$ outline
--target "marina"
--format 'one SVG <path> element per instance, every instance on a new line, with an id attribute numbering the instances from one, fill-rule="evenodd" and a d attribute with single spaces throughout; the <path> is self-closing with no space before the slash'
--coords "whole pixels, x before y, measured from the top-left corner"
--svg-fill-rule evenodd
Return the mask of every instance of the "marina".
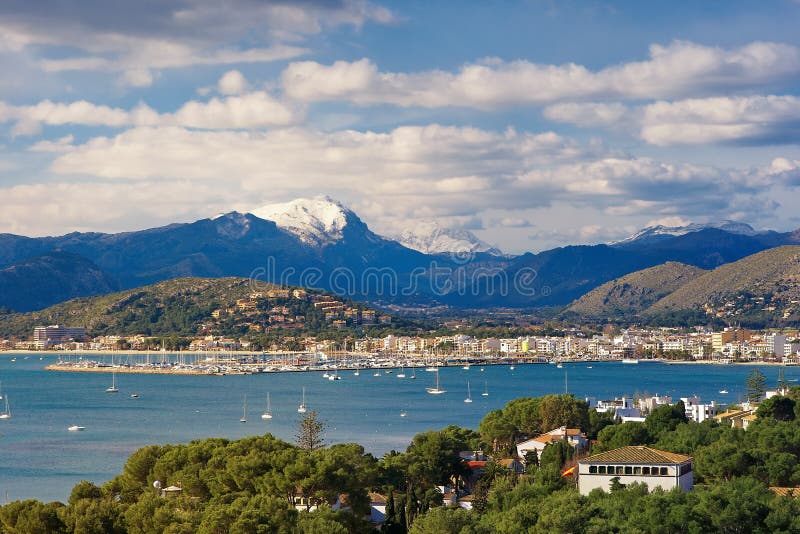
<path id="1" fill-rule="evenodd" d="M 565 372 L 569 371 L 569 392 L 581 398 L 607 399 L 636 393 L 681 396 L 699 395 L 704 401 L 728 403 L 741 401 L 750 365 L 684 365 L 642 361 L 637 366 L 613 362 L 595 362 L 589 370 L 585 364 L 563 363 L 563 370 L 551 365 L 489 365 L 464 369 L 462 364 L 432 367 L 435 372 L 414 374 L 414 367 L 405 379 L 397 378 L 397 368 L 376 369 L 378 377 L 369 372 L 343 374 L 339 367 L 340 381 L 322 380 L 322 371 L 187 376 L 182 374 L 126 374 L 124 380 L 117 380 L 118 396 L 104 393 L 112 378 L 105 373 L 78 373 L 45 371 L 63 355 L 49 354 L 25 360 L 20 354 L 0 354 L 0 375 L 3 396 L 11 398 L 13 417 L 0 421 L 0 446 L 4 452 L 0 469 L 0 493 L 8 492 L 9 500 L 29 498 L 66 501 L 73 486 L 83 479 L 100 484 L 121 473 L 127 457 L 137 449 L 150 444 L 184 443 L 209 437 L 237 438 L 269 432 L 282 439 L 293 442 L 299 420 L 298 405 L 317 412 L 326 425 L 325 443 L 358 442 L 378 457 L 391 450 L 405 450 L 415 434 L 452 424 L 475 429 L 485 414 L 518 397 L 564 392 Z M 245 413 L 243 398 L 258 399 L 261 413 L 269 391 L 269 419 L 248 417 L 247 425 L 239 422 Z M 772 388 L 782 368 L 788 381 L 800 380 L 800 368 L 760 366 Z M 426 394 L 426 388 L 434 385 L 438 374 L 444 394 Z M 468 381 L 481 391 L 480 396 L 468 392 Z M 72 357 L 88 359 L 97 356 L 85 354 Z M 67 432 L 70 424 L 80 428 Z M 178 354 L 168 355 L 175 362 Z"/>

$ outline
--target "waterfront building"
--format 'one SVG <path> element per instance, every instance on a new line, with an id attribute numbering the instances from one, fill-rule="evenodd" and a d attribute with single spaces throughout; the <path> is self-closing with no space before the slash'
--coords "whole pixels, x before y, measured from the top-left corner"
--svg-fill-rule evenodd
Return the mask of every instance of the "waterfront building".
<path id="1" fill-rule="evenodd" d="M 39 326 L 34 328 L 34 347 L 37 349 L 45 349 L 53 346 L 75 341 L 84 341 L 86 336 L 84 327 L 67 327 L 59 325 L 52 325 L 50 326 Z"/>
<path id="2" fill-rule="evenodd" d="M 627 485 L 635 482 L 647 484 L 649 489 L 661 488 L 668 491 L 678 487 L 685 491 L 693 489 L 693 457 L 664 451 L 644 446 L 627 446 L 586 457 L 578 462 L 578 489 L 582 495 L 588 495 L 593 489 L 611 490 L 612 480 L 617 479 L 620 484 Z"/>

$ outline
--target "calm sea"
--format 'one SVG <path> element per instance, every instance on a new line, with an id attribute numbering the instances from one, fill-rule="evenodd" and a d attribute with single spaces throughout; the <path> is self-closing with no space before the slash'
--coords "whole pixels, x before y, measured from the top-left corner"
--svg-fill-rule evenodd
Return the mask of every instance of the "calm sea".
<path id="1" fill-rule="evenodd" d="M 117 374 L 116 380 L 120 393 L 105 393 L 111 382 L 111 374 L 51 372 L 42 369 L 57 356 L 1 354 L 0 379 L 3 394 L 9 396 L 12 418 L 0 421 L 0 501 L 30 498 L 66 501 L 72 486 L 84 478 L 99 484 L 120 473 L 128 454 L 148 444 L 182 443 L 206 437 L 236 438 L 269 432 L 291 442 L 300 416 L 296 411 L 305 386 L 307 407 L 318 412 L 327 425 L 326 442 L 358 442 L 375 455 L 405 448 L 416 433 L 452 424 L 474 428 L 488 411 L 500 408 L 513 398 L 565 392 L 565 375 L 569 392 L 581 397 L 609 398 L 640 393 L 680 396 L 699 395 L 703 401 L 735 402 L 741 399 L 750 366 L 690 365 L 598 363 L 565 364 L 562 370 L 553 365 L 495 366 L 441 369 L 440 379 L 444 395 L 426 395 L 425 387 L 434 385 L 435 374 L 417 368 L 415 380 L 396 377 L 398 371 L 376 377 L 371 370 L 363 370 L 357 378 L 352 371 L 341 372 L 342 380 L 329 382 L 318 372 L 232 376 L 198 376 Z M 779 367 L 761 367 L 771 388 L 776 383 Z M 271 396 L 272 420 L 261 420 L 267 391 Z M 783 368 L 787 379 L 800 379 L 800 367 Z M 474 403 L 464 404 L 469 380 Z M 247 423 L 241 422 L 245 394 L 247 399 Z M 67 432 L 70 425 L 86 426 L 84 432 Z"/>

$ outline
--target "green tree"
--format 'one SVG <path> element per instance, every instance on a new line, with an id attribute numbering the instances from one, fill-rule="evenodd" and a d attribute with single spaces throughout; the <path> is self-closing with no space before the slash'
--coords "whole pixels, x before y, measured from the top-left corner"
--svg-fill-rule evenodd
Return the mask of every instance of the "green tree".
<path id="1" fill-rule="evenodd" d="M 795 401 L 788 397 L 777 395 L 761 401 L 756 412 L 759 417 L 776 419 L 782 421 L 791 421 L 795 419 Z"/>
<path id="2" fill-rule="evenodd" d="M 759 402 L 766 392 L 766 378 L 762 372 L 757 369 L 753 369 L 748 376 L 746 383 L 746 397 L 749 402 L 754 403 Z"/>
<path id="3" fill-rule="evenodd" d="M 315 411 L 310 411 L 300 421 L 296 434 L 296 443 L 302 449 L 308 452 L 312 452 L 323 447 L 324 443 L 323 435 L 325 427 L 324 423 L 318 419 L 318 413 Z"/>

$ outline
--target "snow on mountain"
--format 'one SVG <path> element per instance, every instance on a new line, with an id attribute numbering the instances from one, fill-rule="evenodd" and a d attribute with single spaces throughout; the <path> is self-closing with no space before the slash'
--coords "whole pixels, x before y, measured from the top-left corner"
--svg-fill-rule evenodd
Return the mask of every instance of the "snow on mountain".
<path id="1" fill-rule="evenodd" d="M 749 224 L 727 220 L 705 223 L 694 223 L 684 226 L 668 226 L 660 225 L 647 227 L 641 230 L 629 237 L 620 241 L 611 243 L 612 245 L 627 244 L 637 241 L 642 241 L 662 238 L 679 236 L 707 229 L 719 229 L 730 233 L 751 236 L 758 234 Z"/>
<path id="2" fill-rule="evenodd" d="M 424 221 L 394 237 L 395 240 L 408 248 L 427 254 L 456 253 L 470 252 L 474 253 L 483 252 L 499 256 L 503 255 L 502 251 L 481 240 L 471 232 L 464 230 L 445 228 L 434 221 Z"/>
<path id="3" fill-rule="evenodd" d="M 340 203 L 326 196 L 311 198 L 302 198 L 283 203 L 269 204 L 250 211 L 251 214 L 262 219 L 273 221 L 278 227 L 295 235 L 302 241 L 310 245 L 320 247 L 338 242 L 343 236 L 343 231 L 348 222 L 348 216 L 356 216 L 353 212 Z"/>

